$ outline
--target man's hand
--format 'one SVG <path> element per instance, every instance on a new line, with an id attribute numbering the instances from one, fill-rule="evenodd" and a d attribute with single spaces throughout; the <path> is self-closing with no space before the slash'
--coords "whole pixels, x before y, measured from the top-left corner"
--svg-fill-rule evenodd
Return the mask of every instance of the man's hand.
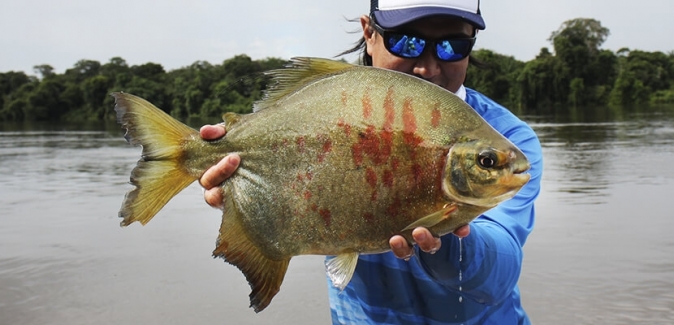
<path id="1" fill-rule="evenodd" d="M 221 189 L 219 185 L 232 175 L 240 163 L 240 157 L 236 154 L 230 154 L 224 158 L 215 165 L 209 168 L 198 181 L 205 190 L 204 194 L 204 198 L 207 203 L 213 207 L 218 208 L 222 208 L 223 201 L 223 197 Z M 224 136 L 227 133 L 223 125 L 205 125 L 200 130 L 200 136 L 205 140 L 216 140 Z"/>
<path id="2" fill-rule="evenodd" d="M 412 235 L 413 238 L 421 250 L 427 253 L 433 254 L 439 250 L 441 246 L 441 242 L 440 238 L 433 237 L 430 231 L 423 227 L 418 227 L 413 230 Z M 414 249 L 409 245 L 404 237 L 399 235 L 395 235 L 389 241 L 389 243 L 393 252 L 396 257 L 407 260 L 414 255 Z M 454 235 L 463 238 L 470 234 L 470 225 L 465 225 L 455 230 Z"/>

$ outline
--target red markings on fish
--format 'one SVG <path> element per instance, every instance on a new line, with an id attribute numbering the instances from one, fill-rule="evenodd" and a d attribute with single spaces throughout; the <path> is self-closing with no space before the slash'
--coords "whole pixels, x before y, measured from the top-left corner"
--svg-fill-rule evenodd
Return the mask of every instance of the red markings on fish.
<path id="1" fill-rule="evenodd" d="M 382 181 L 385 187 L 390 188 L 394 187 L 393 186 L 394 178 L 393 173 L 392 171 L 387 169 L 388 170 L 384 170 L 382 177 Z"/>
<path id="2" fill-rule="evenodd" d="M 417 128 L 417 123 L 411 98 L 406 98 L 403 104 L 403 110 L 402 114 L 403 122 L 403 136 L 405 143 L 409 145 L 414 148 L 423 142 L 423 139 L 416 134 Z"/>
<path id="3" fill-rule="evenodd" d="M 393 158 L 395 159 L 392 159 L 391 164 L 392 170 L 393 172 L 397 171 L 400 164 L 400 162 L 397 158 Z"/>
<path id="4" fill-rule="evenodd" d="M 298 173 L 297 176 L 297 181 L 303 183 L 305 182 L 305 179 L 310 182 L 313 177 L 313 173 L 310 171 L 309 171 L 305 173 Z"/>
<path id="5" fill-rule="evenodd" d="M 326 209 L 321 209 L 318 211 L 320 216 L 322 217 L 324 221 L 326 226 L 329 227 L 331 223 L 331 214 L 330 210 Z"/>
<path id="6" fill-rule="evenodd" d="M 348 95 L 346 91 L 342 91 L 341 94 L 341 101 L 343 106 L 346 107 L 347 105 L 347 103 Z"/>
<path id="7" fill-rule="evenodd" d="M 387 208 L 387 216 L 391 218 L 395 218 L 398 217 L 401 211 L 402 207 L 402 203 L 400 199 L 396 197 Z"/>
<path id="8" fill-rule="evenodd" d="M 412 99 L 407 97 L 404 101 L 403 106 L 402 116 L 403 122 L 403 129 L 404 133 L 409 133 L 414 134 L 417 130 L 417 123 L 416 118 L 414 114 L 414 109 L 412 103 Z"/>
<path id="9" fill-rule="evenodd" d="M 306 192 L 305 190 L 304 195 L 305 200 L 310 200 L 312 196 L 311 192 L 307 191 Z"/>
<path id="10" fill-rule="evenodd" d="M 301 136 L 296 139 L 297 148 L 298 152 L 303 153 L 305 150 L 305 145 L 306 145 L 304 136 Z"/>
<path id="11" fill-rule="evenodd" d="M 365 119 L 369 119 L 371 117 L 373 109 L 372 105 L 372 101 L 368 90 L 367 88 L 365 92 L 363 95 L 362 99 L 361 99 L 363 111 L 363 116 Z"/>
<path id="12" fill-rule="evenodd" d="M 411 167 L 412 174 L 413 178 L 413 184 L 415 185 L 419 185 L 421 182 L 423 175 L 423 171 L 420 165 L 418 164 L 413 164 Z"/>
<path id="13" fill-rule="evenodd" d="M 324 143 L 322 149 L 322 153 L 321 151 L 318 155 L 318 161 L 322 163 L 324 160 L 327 154 L 332 151 L 332 141 L 329 139 L 327 139 Z"/>
<path id="14" fill-rule="evenodd" d="M 441 117 L 441 112 L 439 109 L 440 103 L 436 103 L 435 108 L 432 110 L 431 115 L 431 125 L 433 128 L 437 128 L 439 126 Z"/>
<path id="15" fill-rule="evenodd" d="M 375 171 L 371 168 L 367 168 L 366 171 L 365 176 L 367 183 L 371 186 L 369 187 L 375 188 L 377 184 L 377 176 Z"/>
<path id="16" fill-rule="evenodd" d="M 358 143 L 352 145 L 352 155 L 354 162 L 355 166 L 361 166 L 363 162 L 363 152 L 362 145 Z"/>
<path id="17" fill-rule="evenodd" d="M 368 223 L 370 223 L 374 222 L 374 214 L 370 213 L 366 213 L 363 215 L 363 219 Z"/>
<path id="18" fill-rule="evenodd" d="M 383 129 L 389 132 L 393 130 L 393 126 L 395 119 L 395 109 L 393 97 L 394 93 L 392 87 L 389 87 L 383 104 L 384 112 L 384 122 Z"/>
<path id="19" fill-rule="evenodd" d="M 391 155 L 392 149 L 392 143 L 393 139 L 390 131 L 383 130 L 378 133 L 373 125 L 369 125 L 364 131 L 359 133 L 359 137 L 358 142 L 352 145 L 352 155 L 356 166 L 362 166 L 365 157 L 369 158 L 375 165 L 380 165 L 386 163 Z"/>
<path id="20" fill-rule="evenodd" d="M 337 124 L 338 127 L 343 128 L 346 136 L 348 139 L 351 135 L 351 125 L 347 123 L 342 119 L 340 119 Z"/>

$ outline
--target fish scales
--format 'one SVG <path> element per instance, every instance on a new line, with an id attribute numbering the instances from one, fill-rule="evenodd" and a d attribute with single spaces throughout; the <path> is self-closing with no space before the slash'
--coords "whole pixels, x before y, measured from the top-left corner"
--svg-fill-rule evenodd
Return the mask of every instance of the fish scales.
<path id="1" fill-rule="evenodd" d="M 232 126 L 225 139 L 233 143 L 255 144 L 239 151 L 242 161 L 239 170 L 259 177 L 233 179 L 231 186 L 225 186 L 226 195 L 234 195 L 236 201 L 251 203 L 247 206 L 241 205 L 244 228 L 258 230 L 250 236 L 261 245 L 267 245 L 279 255 L 320 254 L 338 254 L 340 247 L 356 248 L 362 252 L 380 252 L 388 249 L 388 239 L 421 215 L 426 215 L 441 208 L 447 201 L 441 198 L 440 179 L 450 144 L 461 130 L 453 124 L 443 123 L 433 128 L 434 113 L 447 98 L 418 98 L 397 74 L 387 81 L 375 80 L 366 72 L 356 71 L 352 74 L 344 73 L 312 84 L 246 120 Z M 331 89 L 347 83 L 360 92 L 336 92 Z M 239 199 L 240 196 L 270 198 L 270 200 L 254 201 Z M 376 82 L 392 84 L 388 89 L 372 89 Z M 314 233 L 309 238 L 295 238 L 286 234 Z M 370 243 L 369 237 L 381 238 L 376 244 Z M 298 107 L 290 112 L 276 107 Z M 271 158 L 283 164 L 266 163 Z M 388 174 L 389 186 L 382 181 Z M 439 95 L 454 96 L 442 91 Z M 277 125 L 285 125 L 279 131 Z M 256 179 L 264 179 L 261 185 Z"/>
<path id="2" fill-rule="evenodd" d="M 471 108 L 452 93 L 420 79 L 396 72 L 369 67 L 360 67 L 323 59 L 297 58 L 290 68 L 270 72 L 276 83 L 254 113 L 245 115 L 225 114 L 227 135 L 218 141 L 202 141 L 196 131 L 182 125 L 143 100 L 127 94 L 115 94 L 119 122 L 127 129 L 127 140 L 144 146 L 143 157 L 134 170 L 131 183 L 137 187 L 127 194 L 120 213 L 123 226 L 138 221 L 145 224 L 176 194 L 227 154 L 238 153 L 242 161 L 235 173 L 221 185 L 224 196 L 223 220 L 214 254 L 237 266 L 251 284 L 251 306 L 257 311 L 264 310 L 278 291 L 290 258 L 302 254 L 338 255 L 325 266 L 335 285 L 343 288 L 351 277 L 359 254 L 384 252 L 390 249 L 388 239 L 399 233 L 412 242 L 411 230 L 422 225 L 438 236 L 449 233 L 500 202 L 511 197 L 528 181 L 526 157 L 506 139 L 495 131 Z M 167 129 L 167 136 L 154 133 L 163 127 Z"/>

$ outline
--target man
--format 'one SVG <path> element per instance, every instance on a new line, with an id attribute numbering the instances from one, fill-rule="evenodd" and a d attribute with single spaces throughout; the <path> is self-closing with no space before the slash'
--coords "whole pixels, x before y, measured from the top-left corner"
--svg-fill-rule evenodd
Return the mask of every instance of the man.
<path id="1" fill-rule="evenodd" d="M 356 47 L 344 53 L 362 50 L 363 64 L 404 72 L 432 82 L 456 94 L 469 104 L 498 131 L 508 138 L 524 152 L 531 164 L 531 179 L 514 198 L 503 203 L 451 234 L 435 239 L 426 228 L 416 228 L 412 234 L 417 244 L 411 248 L 402 236 L 390 238 L 391 252 L 360 256 L 354 276 L 342 293 L 328 283 L 333 324 L 530 324 L 521 304 L 517 285 L 522 263 L 522 247 L 534 224 L 534 201 L 539 194 L 542 169 L 541 147 L 535 132 L 506 109 L 479 93 L 463 86 L 469 62 L 469 56 L 477 31 L 486 28 L 479 7 L 479 0 L 372 0 L 370 14 L 360 17 L 363 37 Z M 206 172 L 200 180 L 205 190 L 205 199 L 212 207 L 221 205 L 222 195 L 218 185 L 234 172 L 241 158 L 231 154 Z M 204 126 L 200 132 L 204 139 L 217 139 L 226 133 L 220 126 Z"/>

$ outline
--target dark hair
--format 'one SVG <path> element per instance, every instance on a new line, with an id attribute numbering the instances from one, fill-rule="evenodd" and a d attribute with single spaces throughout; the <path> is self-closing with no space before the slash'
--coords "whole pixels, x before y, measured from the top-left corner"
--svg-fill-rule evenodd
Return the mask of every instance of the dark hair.
<path id="1" fill-rule="evenodd" d="M 348 54 L 355 53 L 361 51 L 360 61 L 359 63 L 366 66 L 372 66 L 372 58 L 367 52 L 366 45 L 366 41 L 363 35 L 356 43 L 355 42 L 353 47 L 342 52 L 336 55 L 336 57 L 343 56 Z M 360 21 L 359 17 L 354 19 L 348 19 L 347 22 L 358 22 Z M 362 35 L 362 30 L 357 30 L 349 33 L 361 33 Z M 368 25 L 368 26 L 373 32 L 375 29 Z"/>
<path id="2" fill-rule="evenodd" d="M 366 45 L 366 41 L 364 37 L 361 37 L 354 45 L 353 47 L 342 52 L 335 56 L 337 57 L 361 51 L 360 58 L 360 64 L 367 66 L 372 66 L 372 58 L 367 52 Z M 469 64 L 481 69 L 488 68 L 488 64 L 485 63 L 477 59 L 471 55 L 469 55 Z M 347 22 L 360 22 L 359 18 L 355 19 L 348 19 Z M 373 33 L 375 28 L 368 26 Z M 370 22 L 375 18 L 370 15 Z M 361 31 L 354 31 L 353 33 L 363 32 Z"/>

